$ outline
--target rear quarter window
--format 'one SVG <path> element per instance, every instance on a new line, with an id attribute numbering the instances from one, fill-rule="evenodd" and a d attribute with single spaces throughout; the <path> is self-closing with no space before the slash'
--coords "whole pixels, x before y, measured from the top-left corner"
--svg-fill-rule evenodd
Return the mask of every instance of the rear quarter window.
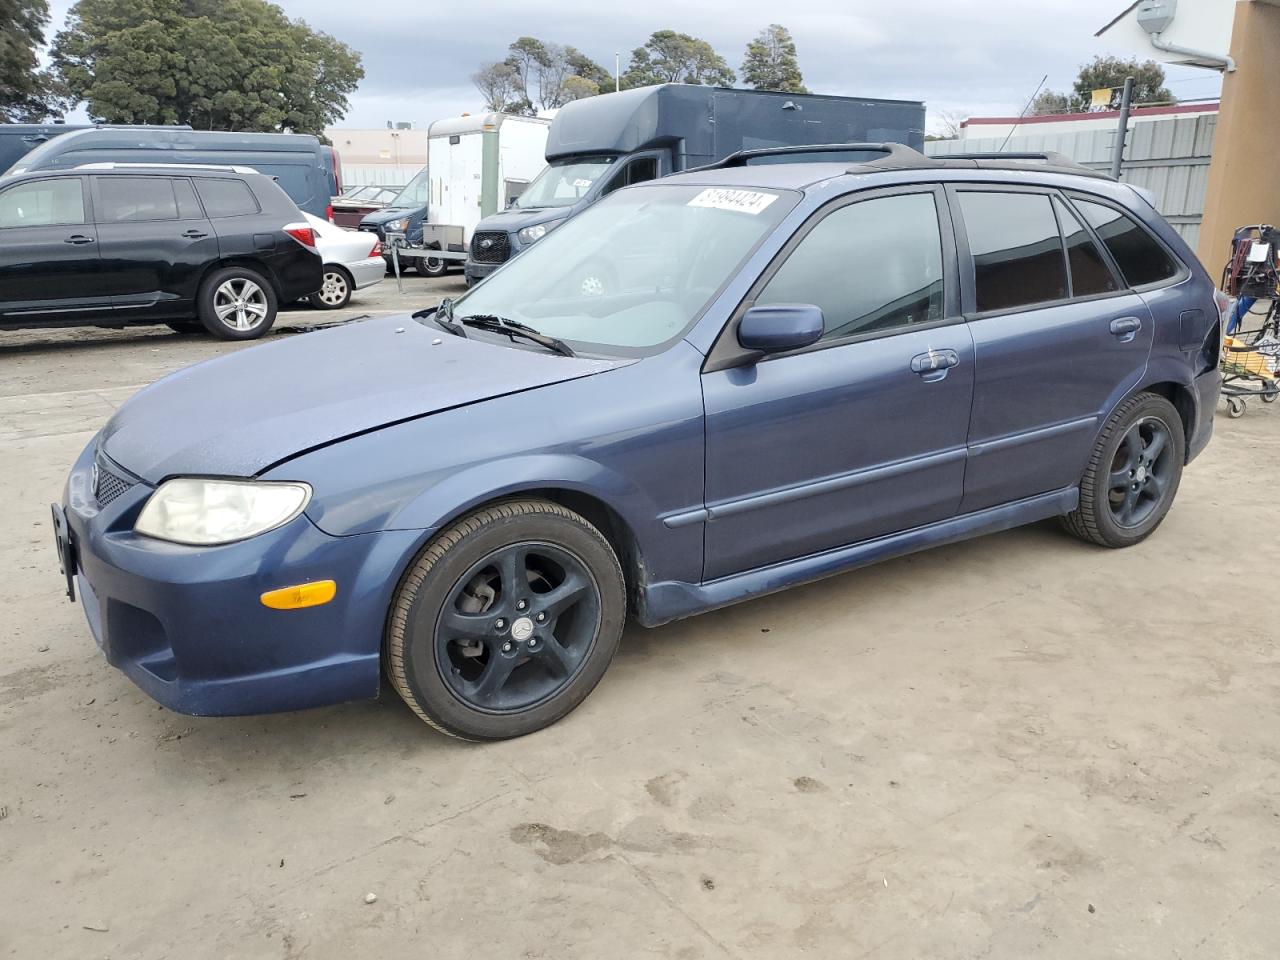
<path id="1" fill-rule="evenodd" d="M 260 207 L 247 184 L 240 180 L 215 178 L 197 178 L 194 182 L 206 213 L 211 218 L 220 218 L 240 216 L 259 213 Z"/>
<path id="2" fill-rule="evenodd" d="M 1180 271 L 1180 266 L 1147 230 L 1130 217 L 1107 205 L 1072 197 L 1072 202 L 1085 218 L 1111 254 L 1127 283 L 1134 287 L 1166 281 L 1176 277 Z"/>

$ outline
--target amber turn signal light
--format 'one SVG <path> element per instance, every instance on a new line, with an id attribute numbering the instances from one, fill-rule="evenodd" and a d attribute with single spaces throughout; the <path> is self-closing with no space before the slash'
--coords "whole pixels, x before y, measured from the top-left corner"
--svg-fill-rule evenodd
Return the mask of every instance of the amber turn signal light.
<path id="1" fill-rule="evenodd" d="M 283 588 L 263 593 L 260 598 L 263 605 L 271 609 L 290 610 L 322 605 L 332 600 L 336 594 L 336 583 L 332 580 L 323 580 Z"/>

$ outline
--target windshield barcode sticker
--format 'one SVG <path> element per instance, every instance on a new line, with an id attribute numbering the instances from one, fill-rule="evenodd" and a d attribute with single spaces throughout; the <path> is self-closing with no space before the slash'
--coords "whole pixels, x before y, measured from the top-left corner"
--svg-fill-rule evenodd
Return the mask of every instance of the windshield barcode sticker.
<path id="1" fill-rule="evenodd" d="M 688 202 L 688 206 L 705 207 L 741 212 L 757 215 L 778 198 L 776 194 L 747 190 L 720 188 L 710 188 L 701 192 Z"/>

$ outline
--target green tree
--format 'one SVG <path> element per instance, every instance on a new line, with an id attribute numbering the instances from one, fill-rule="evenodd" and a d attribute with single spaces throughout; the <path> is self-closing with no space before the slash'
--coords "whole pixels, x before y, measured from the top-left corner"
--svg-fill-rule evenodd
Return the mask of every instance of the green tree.
<path id="1" fill-rule="evenodd" d="M 0 122 L 39 122 L 53 115 L 60 115 L 64 108 L 58 95 L 60 89 L 50 71 L 37 69 L 39 65 L 38 51 L 44 44 L 44 31 L 49 19 L 48 0 L 0 0 Z"/>
<path id="2" fill-rule="evenodd" d="M 363 76 L 359 55 L 329 35 L 312 31 L 302 20 L 290 21 L 277 6 L 264 0 L 80 0 L 70 11 L 66 28 L 55 36 L 52 53 L 55 67 L 73 99 L 85 102 L 92 118 L 115 123 L 188 123 L 199 129 L 242 131 L 291 131 L 317 134 L 347 112 L 349 95 Z"/>
<path id="3" fill-rule="evenodd" d="M 633 50 L 628 68 L 622 79 L 622 86 L 628 88 L 668 82 L 730 86 L 735 80 L 735 75 L 724 59 L 718 55 L 707 41 L 670 30 L 654 32 L 643 46 Z"/>
<path id="4" fill-rule="evenodd" d="M 1032 102 L 1029 114 L 1034 116 L 1064 114 L 1074 112 L 1075 106 L 1073 97 L 1063 93 L 1051 90 L 1045 90 L 1037 96 Z"/>
<path id="5" fill-rule="evenodd" d="M 745 57 L 741 70 L 744 82 L 757 90 L 775 91 L 800 94 L 808 93 L 799 68 L 796 47 L 790 32 L 780 24 L 771 24 L 747 44 Z"/>
<path id="6" fill-rule="evenodd" d="M 1154 60 L 1139 61 L 1136 57 L 1126 59 L 1114 56 L 1099 56 L 1081 66 L 1071 91 L 1064 93 L 1046 89 L 1032 102 L 1031 115 L 1057 114 L 1089 111 L 1092 107 L 1092 91 L 1099 89 L 1111 89 L 1108 108 L 1119 109 L 1125 79 L 1132 75 L 1135 79 L 1133 104 L 1177 102 L 1165 84 L 1164 68 Z"/>
<path id="7" fill-rule="evenodd" d="M 1086 110 L 1091 102 L 1092 90 L 1112 87 L 1111 107 L 1118 108 L 1125 79 L 1129 75 L 1135 78 L 1133 103 L 1169 102 L 1174 100 L 1173 94 L 1165 86 L 1165 72 L 1162 66 L 1154 60 L 1139 61 L 1136 57 L 1125 59 L 1114 56 L 1099 56 L 1088 63 L 1082 65 L 1073 87 L 1076 107 Z"/>

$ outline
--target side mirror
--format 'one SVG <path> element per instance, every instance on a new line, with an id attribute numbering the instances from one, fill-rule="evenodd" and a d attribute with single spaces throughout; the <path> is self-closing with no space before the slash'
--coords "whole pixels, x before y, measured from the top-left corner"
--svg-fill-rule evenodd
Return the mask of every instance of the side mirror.
<path id="1" fill-rule="evenodd" d="M 764 306 L 755 306 L 748 309 L 739 322 L 737 330 L 737 339 L 742 348 L 769 353 L 782 352 L 805 347 L 817 342 L 824 334 L 824 317 L 820 307 L 810 304 L 777 304 Z"/>

